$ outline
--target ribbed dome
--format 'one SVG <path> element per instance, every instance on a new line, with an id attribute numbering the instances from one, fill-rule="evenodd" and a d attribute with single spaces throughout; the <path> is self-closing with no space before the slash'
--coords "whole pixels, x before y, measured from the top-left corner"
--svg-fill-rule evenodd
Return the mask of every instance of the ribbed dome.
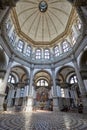
<path id="1" fill-rule="evenodd" d="M 27 37 L 34 42 L 45 43 L 46 45 L 46 42 L 50 42 L 56 38 L 64 32 L 69 19 L 69 18 L 72 8 L 71 4 L 65 0 L 45 0 L 47 1 L 41 0 L 20 0 L 17 4 L 17 5 L 13 12 L 14 12 L 16 24 L 18 21 L 18 29 L 20 29 L 20 33 L 22 30 L 22 34 L 23 34 Z"/>

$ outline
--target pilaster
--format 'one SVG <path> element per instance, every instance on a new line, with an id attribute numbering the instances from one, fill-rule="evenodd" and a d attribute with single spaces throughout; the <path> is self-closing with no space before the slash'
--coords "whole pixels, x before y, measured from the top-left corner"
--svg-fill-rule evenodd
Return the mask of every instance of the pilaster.
<path id="1" fill-rule="evenodd" d="M 33 95 L 33 91 L 32 93 L 33 88 L 32 90 L 33 84 L 33 76 L 34 66 L 32 65 L 30 69 L 30 77 L 29 90 L 29 97 L 32 97 Z"/>
<path id="2" fill-rule="evenodd" d="M 28 97 L 27 100 L 26 112 L 32 111 L 33 107 L 33 98 L 32 97 Z"/>
<path id="3" fill-rule="evenodd" d="M 52 73 L 53 85 L 53 111 L 59 111 L 59 107 L 58 100 L 57 91 L 56 82 L 55 69 L 53 66 L 51 69 Z"/>

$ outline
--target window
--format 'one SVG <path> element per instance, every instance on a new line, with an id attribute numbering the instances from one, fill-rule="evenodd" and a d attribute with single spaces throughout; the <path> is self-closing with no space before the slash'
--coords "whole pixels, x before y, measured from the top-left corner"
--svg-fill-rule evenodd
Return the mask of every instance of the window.
<path id="1" fill-rule="evenodd" d="M 6 24 L 6 28 L 7 32 L 9 32 L 12 26 L 10 18 L 9 20 L 7 20 Z"/>
<path id="2" fill-rule="evenodd" d="M 18 51 L 23 52 L 24 46 L 24 42 L 21 40 L 19 40 L 17 46 Z"/>
<path id="3" fill-rule="evenodd" d="M 70 35 L 73 45 L 76 43 L 76 39 L 75 34 L 72 30 L 71 37 Z"/>
<path id="4" fill-rule="evenodd" d="M 27 46 L 26 53 L 27 56 L 30 56 L 31 54 L 31 47 L 29 46 Z"/>
<path id="5" fill-rule="evenodd" d="M 16 80 L 14 76 L 13 75 L 9 75 L 8 82 L 11 83 L 16 83 Z"/>
<path id="6" fill-rule="evenodd" d="M 70 48 L 70 43 L 66 40 L 62 43 L 63 51 L 63 52 L 67 52 Z"/>
<path id="7" fill-rule="evenodd" d="M 76 22 L 76 26 L 78 30 L 80 30 L 82 26 L 81 20 L 79 18 Z"/>
<path id="8" fill-rule="evenodd" d="M 42 81 L 42 79 L 37 82 L 37 86 L 46 86 L 44 87 L 48 86 L 48 82 L 47 81 L 43 79 Z"/>
<path id="9" fill-rule="evenodd" d="M 50 58 L 50 54 L 48 49 L 45 49 L 44 53 L 44 57 L 45 59 L 49 59 Z"/>
<path id="10" fill-rule="evenodd" d="M 65 93 L 63 88 L 61 88 L 61 97 L 65 97 Z"/>
<path id="11" fill-rule="evenodd" d="M 72 75 L 74 76 L 70 77 L 70 84 L 72 84 L 77 83 L 77 79 L 76 75 Z"/>
<path id="12" fill-rule="evenodd" d="M 26 89 L 22 88 L 21 87 L 20 96 L 23 97 L 24 95 L 24 90 Z"/>
<path id="13" fill-rule="evenodd" d="M 54 53 L 56 57 L 60 55 L 59 46 L 56 46 L 54 49 Z"/>
<path id="14" fill-rule="evenodd" d="M 14 30 L 9 38 L 11 43 L 14 43 L 16 38 L 16 32 Z"/>
<path id="15" fill-rule="evenodd" d="M 36 51 L 36 59 L 41 59 L 41 51 L 42 50 L 38 49 Z"/>

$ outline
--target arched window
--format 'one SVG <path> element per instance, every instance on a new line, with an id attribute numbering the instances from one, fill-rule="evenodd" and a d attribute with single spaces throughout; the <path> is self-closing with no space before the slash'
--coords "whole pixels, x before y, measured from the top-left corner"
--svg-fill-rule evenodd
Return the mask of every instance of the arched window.
<path id="1" fill-rule="evenodd" d="M 61 88 L 61 97 L 65 97 L 65 93 L 63 88 Z"/>
<path id="2" fill-rule="evenodd" d="M 50 54 L 49 49 L 45 49 L 44 52 L 44 57 L 45 59 L 49 59 L 50 58 Z"/>
<path id="3" fill-rule="evenodd" d="M 25 88 L 23 87 L 22 86 L 20 93 L 20 97 L 23 97 L 24 95 Z"/>
<path id="4" fill-rule="evenodd" d="M 9 38 L 10 39 L 10 43 L 14 44 L 16 38 L 16 34 L 15 30 L 14 30 Z"/>
<path id="5" fill-rule="evenodd" d="M 76 43 L 76 37 L 74 31 L 72 30 L 70 37 L 73 45 Z"/>
<path id="6" fill-rule="evenodd" d="M 29 56 L 31 55 L 31 48 L 28 44 L 26 51 L 26 55 Z"/>
<path id="7" fill-rule="evenodd" d="M 40 81 L 39 79 L 36 85 L 39 86 L 44 86 L 44 87 L 48 86 L 48 82 L 46 80 L 42 79 Z"/>
<path id="8" fill-rule="evenodd" d="M 74 75 L 70 77 L 70 84 L 72 84 L 77 83 L 77 79 L 76 75 Z"/>
<path id="9" fill-rule="evenodd" d="M 21 52 L 23 52 L 24 46 L 24 42 L 21 40 L 19 40 L 17 46 L 17 50 Z"/>
<path id="10" fill-rule="evenodd" d="M 70 43 L 66 40 L 65 41 L 64 40 L 62 44 L 63 52 L 65 52 L 69 51 L 70 47 Z"/>
<path id="11" fill-rule="evenodd" d="M 41 51 L 42 50 L 38 49 L 36 51 L 36 59 L 41 59 Z"/>
<path id="12" fill-rule="evenodd" d="M 9 18 L 6 22 L 6 31 L 9 32 L 12 26 L 11 20 Z"/>
<path id="13" fill-rule="evenodd" d="M 77 29 L 80 30 L 82 26 L 82 23 L 80 19 L 77 19 L 76 24 Z"/>
<path id="14" fill-rule="evenodd" d="M 16 80 L 14 76 L 13 75 L 9 75 L 8 82 L 11 83 L 16 83 Z"/>
<path id="15" fill-rule="evenodd" d="M 56 57 L 60 55 L 59 45 L 58 47 L 58 45 L 54 47 L 54 53 Z"/>

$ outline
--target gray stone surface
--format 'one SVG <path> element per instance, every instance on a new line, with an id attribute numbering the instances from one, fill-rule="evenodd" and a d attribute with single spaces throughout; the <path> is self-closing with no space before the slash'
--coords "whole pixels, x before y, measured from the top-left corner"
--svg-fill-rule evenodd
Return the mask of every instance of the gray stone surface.
<path id="1" fill-rule="evenodd" d="M 28 113 L 19 112 L 15 113 L 7 112 L 0 113 L 0 130 L 87 130 L 87 115 L 71 113 L 66 113 L 54 112 L 56 113 L 52 112 L 40 111 L 34 111 L 36 112 Z"/>

